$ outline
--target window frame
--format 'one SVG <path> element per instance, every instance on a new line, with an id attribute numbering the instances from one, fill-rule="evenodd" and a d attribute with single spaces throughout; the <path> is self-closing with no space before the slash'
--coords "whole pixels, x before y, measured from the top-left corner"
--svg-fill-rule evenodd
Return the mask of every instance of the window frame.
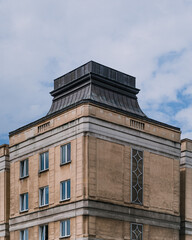
<path id="1" fill-rule="evenodd" d="M 131 223 L 131 227 L 130 231 L 131 235 L 130 233 L 131 240 L 132 240 L 133 236 L 132 237 L 133 231 L 133 230 L 132 226 L 135 225 L 138 227 L 141 226 L 141 232 L 142 236 L 141 234 L 141 240 L 143 240 L 143 224 L 133 223 Z M 138 237 L 138 236 L 137 235 L 137 237 Z"/>
<path id="2" fill-rule="evenodd" d="M 46 235 L 45 237 L 46 231 L 46 226 L 47 228 L 47 235 L 48 233 L 47 240 L 49 237 L 49 231 L 48 224 L 43 225 L 39 226 L 39 240 L 46 240 Z M 42 239 L 41 236 L 42 230 L 44 232 L 44 236 Z"/>
<path id="3" fill-rule="evenodd" d="M 70 223 L 70 219 L 66 219 L 61 221 L 60 222 L 60 238 L 65 238 L 70 237 L 71 233 L 70 231 L 71 231 L 70 227 L 71 229 Z M 63 234 L 63 223 L 64 225 L 64 226 L 66 234 L 65 235 L 61 235 Z M 68 233 L 68 229 L 69 227 L 69 231 Z"/>
<path id="4" fill-rule="evenodd" d="M 49 151 L 46 151 L 39 154 L 39 173 L 41 173 L 49 170 Z M 41 159 L 42 161 L 41 157 L 43 156 L 43 164 L 44 168 L 42 170 L 41 165 L 42 167 L 41 163 Z M 46 160 L 46 155 L 47 153 L 48 161 L 48 165 L 47 167 Z"/>
<path id="5" fill-rule="evenodd" d="M 39 188 L 39 207 L 42 207 L 50 205 L 49 204 L 49 186 L 47 186 Z M 48 198 L 46 202 L 46 195 L 47 197 L 46 193 L 46 189 L 48 189 Z M 44 204 L 41 204 L 42 194 L 43 194 L 43 200 Z M 42 191 L 43 189 L 43 192 Z"/>
<path id="6" fill-rule="evenodd" d="M 29 177 L 29 162 L 28 158 L 26 159 L 25 159 L 21 161 L 20 162 L 20 179 L 25 179 L 23 178 Z M 23 174 L 22 176 L 22 172 L 24 172 Z M 23 163 L 23 168 L 22 166 Z"/>
<path id="7" fill-rule="evenodd" d="M 67 201 L 71 199 L 71 179 L 66 179 L 68 180 L 61 181 L 60 184 L 60 202 Z M 65 184 L 65 191 L 64 196 L 67 196 L 64 198 L 62 198 L 63 194 L 63 184 Z M 68 195 L 68 189 L 69 191 L 69 198 Z"/>
<path id="8" fill-rule="evenodd" d="M 65 165 L 71 163 L 71 142 L 67 143 L 61 146 L 60 149 L 60 166 Z M 65 148 L 65 155 L 63 152 Z M 63 156 L 65 156 L 65 159 L 63 159 Z M 68 155 L 69 152 L 69 157 Z"/>
<path id="9" fill-rule="evenodd" d="M 22 229 L 24 230 L 20 230 L 20 240 L 28 240 L 28 229 Z"/>
<path id="10" fill-rule="evenodd" d="M 134 204 L 141 205 L 142 207 L 143 203 L 143 196 L 144 192 L 143 194 L 144 190 L 143 188 L 144 186 L 144 151 L 140 149 L 136 148 L 131 148 L 131 203 Z M 141 202 L 137 202 L 133 200 L 133 191 L 132 193 L 133 189 L 132 191 L 133 187 L 133 170 L 132 172 L 133 166 L 133 150 L 137 151 L 142 152 L 142 189 L 141 187 L 142 191 L 142 200 Z"/>
<path id="11" fill-rule="evenodd" d="M 20 194 L 20 213 L 25 212 L 29 210 L 29 201 L 28 192 L 26 193 Z M 22 211 L 22 203 L 24 205 L 24 209 Z"/>

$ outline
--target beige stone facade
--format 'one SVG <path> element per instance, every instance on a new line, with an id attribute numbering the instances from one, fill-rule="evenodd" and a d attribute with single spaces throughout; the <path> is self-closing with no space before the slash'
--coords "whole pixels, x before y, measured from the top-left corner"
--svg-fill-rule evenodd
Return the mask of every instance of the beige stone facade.
<path id="1" fill-rule="evenodd" d="M 133 99 L 131 111 L 138 111 L 138 113 L 130 113 L 121 109 L 126 101 L 125 97 L 119 104 L 119 110 L 115 105 L 120 98 L 115 99 L 108 104 L 115 104 L 111 106 L 94 101 L 83 101 L 72 104 L 73 99 L 72 92 L 70 101 L 62 99 L 65 94 L 69 95 L 68 78 L 56 80 L 53 104 L 49 114 L 43 118 L 10 133 L 10 144 L 1 146 L 0 151 L 1 166 L 0 173 L 1 200 L 0 205 L 0 239 L 21 240 L 33 239 L 48 240 L 68 239 L 78 240 L 167 240 L 192 239 L 192 196 L 192 191 L 190 187 L 192 183 L 192 177 L 190 157 L 192 150 L 192 141 L 183 139 L 181 148 L 180 129 L 152 120 L 148 118 L 141 112 L 134 96 L 136 91 L 132 85 L 127 87 L 130 92 L 127 96 Z M 126 84 L 131 84 L 133 79 L 123 75 L 122 79 L 128 78 Z M 72 105 L 58 109 L 68 101 Z M 85 84 L 82 74 L 78 81 L 83 80 L 82 89 Z M 107 81 L 100 72 L 103 84 Z M 89 65 L 85 65 L 82 70 L 86 72 Z M 74 74 L 70 73 L 70 77 L 77 76 L 78 72 Z M 111 86 L 110 91 L 116 91 Z M 126 94 L 122 88 L 122 94 Z M 77 96 L 83 96 L 83 92 Z M 55 104 L 60 98 L 59 103 Z"/>

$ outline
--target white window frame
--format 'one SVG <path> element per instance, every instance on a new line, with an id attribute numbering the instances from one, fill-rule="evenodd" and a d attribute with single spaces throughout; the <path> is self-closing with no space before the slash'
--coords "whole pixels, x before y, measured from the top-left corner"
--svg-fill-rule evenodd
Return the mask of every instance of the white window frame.
<path id="1" fill-rule="evenodd" d="M 28 193 L 22 193 L 24 194 L 20 194 L 20 212 L 28 211 L 29 202 L 28 201 L 29 197 L 28 199 Z M 23 208 L 22 206 L 23 204 Z"/>
<path id="2" fill-rule="evenodd" d="M 62 181 L 60 184 L 60 201 L 65 201 L 70 199 L 71 197 L 71 181 L 69 178 L 68 180 Z M 62 198 L 63 194 L 63 184 L 65 185 L 65 189 L 64 198 Z M 68 195 L 68 191 L 69 189 L 69 193 Z"/>
<path id="3" fill-rule="evenodd" d="M 69 237 L 70 235 L 70 219 L 67 219 L 60 222 L 60 235 L 61 239 L 63 237 Z M 64 226 L 64 230 L 63 228 Z"/>
<path id="4" fill-rule="evenodd" d="M 28 159 L 27 159 L 20 161 L 20 178 L 23 178 L 28 177 L 29 169 L 29 163 Z"/>
<path id="5" fill-rule="evenodd" d="M 48 225 L 43 225 L 39 227 L 39 240 L 44 240 L 48 239 L 48 236 L 45 236 L 46 232 L 46 226 L 47 228 L 47 233 L 48 231 Z M 43 232 L 43 237 L 42 235 Z"/>
<path id="6" fill-rule="evenodd" d="M 47 152 L 40 153 L 39 158 L 39 172 L 41 172 L 45 171 L 49 169 L 49 151 L 45 151 Z M 43 156 L 43 162 L 44 166 L 42 169 L 41 166 L 42 168 L 41 163 L 41 159 Z M 48 166 L 46 166 L 46 156 L 48 159 Z"/>
<path id="7" fill-rule="evenodd" d="M 28 240 L 28 229 L 23 229 L 25 230 L 20 230 L 20 240 Z"/>
<path id="8" fill-rule="evenodd" d="M 67 144 L 61 146 L 61 165 L 63 165 L 71 162 L 71 143 L 67 143 Z"/>
<path id="9" fill-rule="evenodd" d="M 49 205 L 49 186 L 44 186 L 46 187 L 41 187 L 39 190 L 39 207 L 41 207 Z M 48 198 L 46 202 L 46 195 L 47 197 L 46 192 L 46 188 L 48 191 Z M 40 200 L 43 199 L 43 201 Z"/>

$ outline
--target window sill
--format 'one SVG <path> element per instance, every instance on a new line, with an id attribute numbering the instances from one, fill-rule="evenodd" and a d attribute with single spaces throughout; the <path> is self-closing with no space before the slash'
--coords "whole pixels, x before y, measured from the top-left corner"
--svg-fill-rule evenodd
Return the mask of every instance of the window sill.
<path id="1" fill-rule="evenodd" d="M 62 166 L 70 164 L 72 161 L 71 160 L 69 161 L 64 163 L 60 163 L 60 166 Z"/>
<path id="2" fill-rule="evenodd" d="M 44 170 L 39 170 L 38 174 L 39 172 L 39 174 L 49 171 L 49 168 Z"/>
<path id="3" fill-rule="evenodd" d="M 70 235 L 66 235 L 68 236 L 60 236 L 59 239 L 63 239 L 70 238 Z"/>
<path id="4" fill-rule="evenodd" d="M 71 200 L 71 198 L 67 198 L 67 199 L 60 200 L 60 203 L 66 202 Z"/>
<path id="5" fill-rule="evenodd" d="M 29 177 L 29 175 L 25 175 L 27 176 L 20 177 L 20 181 L 21 180 L 25 179 Z"/>
<path id="6" fill-rule="evenodd" d="M 43 208 L 49 206 L 49 204 L 47 204 L 39 206 L 39 208 Z"/>
<path id="7" fill-rule="evenodd" d="M 21 211 L 20 210 L 20 214 L 28 212 L 28 209 L 25 210 Z"/>

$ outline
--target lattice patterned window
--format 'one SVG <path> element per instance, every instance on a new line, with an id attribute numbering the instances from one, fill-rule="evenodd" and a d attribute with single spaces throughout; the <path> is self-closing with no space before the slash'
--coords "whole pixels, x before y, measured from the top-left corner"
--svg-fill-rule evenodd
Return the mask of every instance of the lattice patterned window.
<path id="1" fill-rule="evenodd" d="M 132 223 L 131 226 L 131 240 L 143 240 L 143 225 L 141 224 Z"/>
<path id="2" fill-rule="evenodd" d="M 135 149 L 132 149 L 132 160 L 131 171 L 132 175 L 131 180 L 131 199 L 132 203 L 141 204 L 143 203 L 143 152 Z"/>

